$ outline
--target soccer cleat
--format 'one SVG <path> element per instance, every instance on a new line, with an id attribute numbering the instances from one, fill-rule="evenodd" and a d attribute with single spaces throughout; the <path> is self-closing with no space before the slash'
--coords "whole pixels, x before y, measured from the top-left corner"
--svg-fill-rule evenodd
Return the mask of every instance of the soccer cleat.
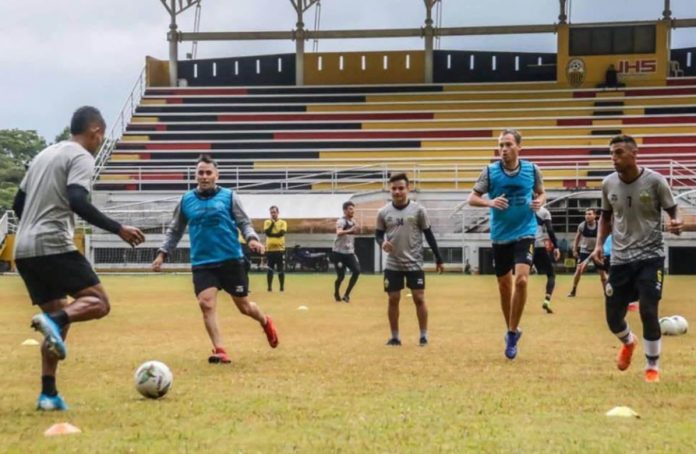
<path id="1" fill-rule="evenodd" d="M 42 411 L 64 411 L 68 410 L 68 407 L 61 396 L 58 393 L 54 396 L 49 396 L 45 394 L 41 393 L 37 401 L 37 405 L 36 409 Z"/>
<path id="2" fill-rule="evenodd" d="M 575 291 L 572 291 L 566 296 L 572 298 L 576 297 L 576 295 Z"/>
<path id="3" fill-rule="evenodd" d="M 270 316 L 266 316 L 266 323 L 263 327 L 265 333 L 269 344 L 272 348 L 277 348 L 279 341 L 276 328 Z"/>
<path id="4" fill-rule="evenodd" d="M 346 303 L 350 303 L 350 297 L 347 295 L 345 295 L 342 299 L 342 301 Z"/>
<path id="5" fill-rule="evenodd" d="M 213 353 L 208 359 L 209 364 L 227 364 L 231 363 L 231 360 L 224 348 L 218 347 L 213 349 Z"/>
<path id="6" fill-rule="evenodd" d="M 420 347 L 424 347 L 428 345 L 428 341 L 427 337 L 423 336 L 419 338 L 419 345 Z"/>
<path id="7" fill-rule="evenodd" d="M 658 369 L 646 369 L 645 372 L 645 381 L 648 383 L 658 383 L 660 380 L 660 374 Z"/>
<path id="8" fill-rule="evenodd" d="M 551 309 L 551 305 L 550 301 L 546 300 L 545 300 L 542 305 L 542 309 L 547 313 L 549 314 L 553 314 L 553 310 Z"/>
<path id="9" fill-rule="evenodd" d="M 505 338 L 506 345 L 505 352 L 505 356 L 511 360 L 516 358 L 517 352 L 517 343 L 521 337 L 522 333 L 519 329 L 514 332 L 510 332 L 506 333 Z"/>
<path id="10" fill-rule="evenodd" d="M 339 294 L 335 293 L 334 296 L 335 303 L 336 302 L 341 302 L 342 300 Z"/>
<path id="11" fill-rule="evenodd" d="M 59 360 L 65 359 L 67 355 L 67 349 L 62 337 L 60 328 L 55 323 L 48 315 L 43 313 L 35 315 L 32 319 L 31 327 L 43 334 L 49 351 L 53 353 Z"/>
<path id="12" fill-rule="evenodd" d="M 391 338 L 387 341 L 386 345 L 389 346 L 400 346 L 402 345 L 400 340 L 395 338 Z"/>
<path id="13" fill-rule="evenodd" d="M 636 338 L 632 334 L 632 341 L 628 344 L 622 344 L 621 348 L 617 356 L 617 366 L 619 370 L 624 371 L 630 366 L 633 352 L 636 344 Z"/>

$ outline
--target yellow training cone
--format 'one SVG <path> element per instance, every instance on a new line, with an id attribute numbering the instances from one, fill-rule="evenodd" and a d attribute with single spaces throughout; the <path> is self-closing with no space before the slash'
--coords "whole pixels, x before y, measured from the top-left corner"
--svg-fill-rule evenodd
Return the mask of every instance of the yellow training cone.
<path id="1" fill-rule="evenodd" d="M 35 346 L 39 345 L 39 342 L 34 339 L 30 338 L 28 339 L 27 339 L 20 344 L 23 346 Z"/>
<path id="2" fill-rule="evenodd" d="M 640 418 L 639 414 L 629 407 L 623 406 L 619 406 L 613 408 L 606 413 L 606 416 L 615 417 L 636 418 Z"/>
<path id="3" fill-rule="evenodd" d="M 44 433 L 44 436 L 48 437 L 52 436 L 74 434 L 81 433 L 81 430 L 77 427 L 69 423 L 57 423 L 48 428 Z"/>

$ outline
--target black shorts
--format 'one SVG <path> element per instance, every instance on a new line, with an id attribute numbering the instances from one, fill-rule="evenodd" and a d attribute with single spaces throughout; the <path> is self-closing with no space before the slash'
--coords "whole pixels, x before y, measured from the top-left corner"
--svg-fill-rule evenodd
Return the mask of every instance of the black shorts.
<path id="1" fill-rule="evenodd" d="M 399 271 L 386 269 L 384 272 L 384 286 L 385 292 L 394 292 L 402 290 L 404 287 L 404 279 L 406 282 L 406 286 L 412 290 L 421 290 L 425 289 L 425 274 L 423 270 L 411 271 Z"/>
<path id="2" fill-rule="evenodd" d="M 337 272 L 342 269 L 345 270 L 346 268 L 350 269 L 351 273 L 355 274 L 361 271 L 360 265 L 356 255 L 344 253 L 332 252 L 332 260 L 335 268 Z"/>
<path id="3" fill-rule="evenodd" d="M 197 268 L 192 270 L 193 276 L 194 290 L 196 295 L 209 288 L 215 288 L 224 290 L 231 295 L 241 297 L 248 296 L 248 276 L 245 267 L 245 262 L 242 258 L 238 260 L 230 260 L 222 263 L 218 266 L 206 268 Z"/>
<path id="4" fill-rule="evenodd" d="M 267 260 L 267 265 L 268 269 L 273 270 L 274 268 L 279 272 L 284 270 L 285 256 L 285 251 L 272 251 L 270 252 L 266 252 Z"/>
<path id="5" fill-rule="evenodd" d="M 605 289 L 608 304 L 627 304 L 634 301 L 639 300 L 647 301 L 656 303 L 661 299 L 663 284 L 664 258 L 655 258 L 626 264 L 612 265 L 610 268 L 607 287 Z"/>
<path id="6" fill-rule="evenodd" d="M 550 252 L 544 247 L 535 247 L 533 259 L 533 263 L 538 273 L 550 275 L 554 275 L 553 260 Z"/>
<path id="7" fill-rule="evenodd" d="M 66 253 L 28 258 L 16 259 L 17 270 L 24 281 L 34 305 L 41 305 L 54 300 L 63 299 L 68 295 L 73 296 L 80 291 L 99 284 L 100 280 L 85 257 L 78 250 Z"/>
<path id="8" fill-rule="evenodd" d="M 496 275 L 499 277 L 504 275 L 513 270 L 516 264 L 525 264 L 531 266 L 533 262 L 534 254 L 534 238 L 524 238 L 511 243 L 499 244 L 493 243 L 493 263 Z"/>

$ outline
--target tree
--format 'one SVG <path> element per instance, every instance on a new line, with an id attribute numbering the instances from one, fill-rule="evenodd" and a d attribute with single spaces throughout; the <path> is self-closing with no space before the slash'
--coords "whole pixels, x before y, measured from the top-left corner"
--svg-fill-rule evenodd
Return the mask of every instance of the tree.
<path id="1" fill-rule="evenodd" d="M 27 163 L 40 151 L 47 146 L 45 139 L 34 130 L 5 129 L 0 131 L 0 154 L 8 157 L 17 163 Z"/>
<path id="2" fill-rule="evenodd" d="M 10 209 L 19 184 L 26 170 L 26 166 L 33 157 L 47 145 L 45 139 L 33 130 L 6 129 L 0 131 L 0 216 L 7 210 Z"/>
<path id="3" fill-rule="evenodd" d="M 55 137 L 54 143 L 56 143 L 67 140 L 71 137 L 70 128 L 71 127 L 67 126 L 62 130 L 62 132 Z"/>

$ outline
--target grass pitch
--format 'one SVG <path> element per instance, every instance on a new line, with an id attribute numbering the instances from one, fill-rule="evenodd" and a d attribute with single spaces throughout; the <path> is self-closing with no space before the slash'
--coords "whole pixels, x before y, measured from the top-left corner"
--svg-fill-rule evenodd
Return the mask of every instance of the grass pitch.
<path id="1" fill-rule="evenodd" d="M 419 349 L 415 310 L 405 291 L 402 295 L 402 348 L 385 347 L 389 333 L 380 276 L 361 276 L 350 305 L 332 302 L 332 275 L 288 275 L 286 293 L 266 293 L 263 275 L 252 276 L 252 298 L 275 319 L 280 335 L 280 348 L 271 351 L 258 324 L 239 314 L 225 294 L 218 301 L 220 324 L 233 365 L 207 365 L 209 344 L 188 276 L 102 276 L 112 302 L 112 312 L 105 320 L 74 325 L 68 338 L 69 358 L 61 364 L 58 387 L 71 409 L 66 413 L 39 413 L 33 409 L 39 388 L 39 348 L 19 346 L 28 337 L 41 338 L 27 327 L 34 311 L 19 277 L 0 277 L 0 371 L 0 452 L 549 452 L 696 452 L 696 340 L 692 331 L 684 336 L 663 338 L 662 382 L 653 386 L 643 382 L 643 347 L 638 347 L 631 369 L 620 373 L 613 363 L 619 344 L 606 328 L 598 276 L 584 275 L 576 299 L 567 299 L 569 276 L 559 277 L 552 316 L 542 313 L 543 277 L 532 276 L 518 359 L 509 362 L 503 355 L 503 324 L 494 276 L 428 275 L 426 295 L 430 310 L 430 346 Z M 174 387 L 163 400 L 143 400 L 133 388 L 133 371 L 149 358 L 164 361 L 174 372 Z M 682 314 L 696 327 L 693 277 L 668 276 L 660 314 Z M 84 431 L 80 434 L 45 439 L 41 433 L 55 422 L 70 422 Z M 605 412 L 617 405 L 631 406 L 642 418 L 625 420 L 606 418 Z M 630 324 L 641 334 L 638 314 L 629 314 Z"/>

